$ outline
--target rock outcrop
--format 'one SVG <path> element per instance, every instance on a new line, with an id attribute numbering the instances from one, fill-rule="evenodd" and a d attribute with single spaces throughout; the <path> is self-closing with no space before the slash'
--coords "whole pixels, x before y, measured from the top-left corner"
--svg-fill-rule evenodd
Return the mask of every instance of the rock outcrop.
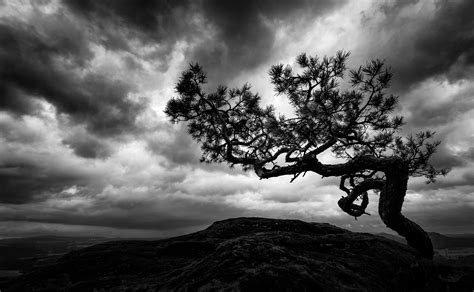
<path id="1" fill-rule="evenodd" d="M 370 234 L 351 232 L 328 224 L 308 223 L 296 220 L 282 220 L 258 218 L 237 218 L 216 222 L 206 229 L 192 234 L 156 241 L 122 241 L 108 242 L 72 252 L 62 257 L 55 263 L 22 276 L 0 287 L 1 291 L 113 291 L 348 291 L 470 291 L 474 288 L 473 271 L 467 268 L 443 266 L 419 257 L 416 251 L 404 245 L 388 239 Z"/>

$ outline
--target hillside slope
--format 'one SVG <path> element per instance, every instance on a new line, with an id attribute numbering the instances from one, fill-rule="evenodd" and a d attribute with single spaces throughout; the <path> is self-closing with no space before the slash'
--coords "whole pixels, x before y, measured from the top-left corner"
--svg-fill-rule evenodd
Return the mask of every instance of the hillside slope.
<path id="1" fill-rule="evenodd" d="M 158 241 L 119 241 L 104 243 L 72 252 L 60 258 L 55 264 L 39 269 L 0 286 L 1 291 L 92 291 L 99 288 L 108 291 L 223 291 L 425 291 L 471 291 L 474 286 L 472 270 L 438 265 L 422 259 L 409 247 L 385 238 L 365 233 L 354 233 L 328 224 L 308 223 L 296 220 L 282 220 L 258 218 L 237 218 L 216 222 L 206 229 L 192 234 Z"/>

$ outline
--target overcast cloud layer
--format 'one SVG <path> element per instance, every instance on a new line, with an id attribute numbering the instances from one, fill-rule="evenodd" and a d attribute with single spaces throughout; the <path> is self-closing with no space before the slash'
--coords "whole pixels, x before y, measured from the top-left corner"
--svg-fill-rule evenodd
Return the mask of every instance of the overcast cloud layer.
<path id="1" fill-rule="evenodd" d="M 452 168 L 451 173 L 434 184 L 425 184 L 423 179 L 411 179 L 404 212 L 428 230 L 449 233 L 471 232 L 474 228 L 474 36 L 474 1 L 305 1 L 226 1 L 218 0 L 182 1 L 70 0 L 15 1 L 3 0 L 0 6 L 0 237 L 40 234 L 96 235 L 133 237 L 168 236 L 202 228 L 215 220 L 240 216 L 260 216 L 329 222 L 343 227 L 370 232 L 388 232 L 377 216 L 365 216 L 356 221 L 339 210 L 336 203 L 340 196 L 335 179 L 322 179 L 310 174 L 290 184 L 290 178 L 261 181 L 253 174 L 219 165 L 199 164 L 199 147 L 190 137 L 183 126 L 170 124 L 163 113 L 164 105 L 174 94 L 174 86 L 180 73 L 190 62 L 200 62 L 208 73 L 210 87 L 222 83 L 237 87 L 248 81 L 262 95 L 265 103 L 273 103 L 282 112 L 292 111 L 283 96 L 274 96 L 267 72 L 272 64 L 283 63 L 294 64 L 294 58 L 301 52 L 329 56 L 341 49 L 351 51 L 350 66 L 356 67 L 373 58 L 384 59 L 392 68 L 395 74 L 391 91 L 400 96 L 400 112 L 406 119 L 405 134 L 428 128 L 434 130 L 442 143 L 433 161 L 439 166 Z M 377 196 L 372 194 L 369 213 L 377 214 Z"/>

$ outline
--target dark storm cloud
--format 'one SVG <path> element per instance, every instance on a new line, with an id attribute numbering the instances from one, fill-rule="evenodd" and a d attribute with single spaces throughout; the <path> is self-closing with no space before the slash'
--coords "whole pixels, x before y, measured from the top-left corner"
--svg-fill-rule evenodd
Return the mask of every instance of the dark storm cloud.
<path id="1" fill-rule="evenodd" d="M 244 210 L 216 202 L 201 202 L 195 201 L 189 198 L 184 199 L 174 198 L 159 200 L 151 202 L 137 201 L 134 202 L 132 197 L 128 205 L 123 202 L 114 202 L 113 197 L 103 201 L 98 200 L 94 202 L 94 206 L 62 208 L 48 208 L 47 204 L 40 207 L 49 211 L 38 210 L 34 207 L 35 205 L 6 209 L 0 215 L 0 221 L 27 221 L 49 223 L 56 223 L 72 225 L 83 225 L 107 227 L 156 230 L 169 230 L 200 225 L 209 224 L 217 220 L 221 220 L 230 217 L 242 216 Z"/>
<path id="2" fill-rule="evenodd" d="M 447 142 L 444 138 L 445 142 L 439 145 L 436 152 L 430 160 L 431 163 L 437 168 L 442 169 L 446 168 L 451 169 L 455 167 L 459 167 L 466 166 L 469 161 L 473 161 L 474 159 L 463 156 L 464 153 L 458 154 L 455 153 L 451 150 L 446 147 Z M 437 137 L 438 139 L 443 140 L 442 137 Z"/>
<path id="3" fill-rule="evenodd" d="M 449 189 L 455 189 L 458 193 L 466 195 L 471 195 L 473 191 L 474 187 L 474 172 L 468 169 L 463 173 L 456 173 L 456 175 L 449 175 L 437 179 L 436 183 L 432 183 L 428 184 L 420 181 L 412 183 L 409 188 L 412 190 L 417 191 L 443 190 L 445 191 Z"/>
<path id="4" fill-rule="evenodd" d="M 191 1 L 169 1 L 165 0 L 155 1 L 144 0 L 140 1 L 121 0 L 91 1 L 66 0 L 65 4 L 73 12 L 87 19 L 100 33 L 102 42 L 108 49 L 123 49 L 133 52 L 125 38 L 132 38 L 148 44 L 153 43 L 160 45 L 161 49 L 153 54 L 153 58 L 166 58 L 175 43 L 179 40 L 190 40 L 199 44 L 188 51 L 189 62 L 199 62 L 208 70 L 218 71 L 220 79 L 234 76 L 243 70 L 255 68 L 270 58 L 275 39 L 275 26 L 284 22 L 308 20 L 313 20 L 337 6 L 343 5 L 346 1 L 313 1 L 305 0 L 289 1 L 279 0 L 275 1 L 269 0 L 256 1 L 248 0 L 243 1 L 213 0 Z M 209 34 L 208 30 L 212 30 L 213 37 L 206 39 Z"/>
<path id="5" fill-rule="evenodd" d="M 200 152 L 199 147 L 189 134 L 185 126 L 181 126 L 174 128 L 168 125 L 163 125 L 159 131 L 147 138 L 147 145 L 149 150 L 153 153 L 164 157 L 171 163 L 175 165 L 198 164 L 200 157 Z"/>
<path id="6" fill-rule="evenodd" d="M 75 154 L 80 157 L 87 158 L 105 158 L 110 156 L 112 152 L 111 147 L 104 140 L 85 132 L 81 133 L 74 133 L 62 141 L 62 142 L 72 148 Z"/>
<path id="7" fill-rule="evenodd" d="M 411 112 L 411 116 L 408 120 L 411 126 L 420 127 L 426 127 L 424 126 L 435 127 L 445 125 L 452 122 L 461 115 L 471 110 L 474 106 L 474 92 L 467 92 L 460 96 L 451 96 L 449 100 L 437 103 L 435 102 L 427 102 L 428 97 L 425 99 L 415 102 L 407 108 Z"/>
<path id="8" fill-rule="evenodd" d="M 101 1 L 87 0 L 66 0 L 63 2 L 75 12 L 79 13 L 89 18 L 94 21 L 100 21 L 106 19 L 118 25 L 124 25 L 147 33 L 151 36 L 154 36 L 157 40 L 168 37 L 168 29 L 173 27 L 178 29 L 183 23 L 183 19 L 179 19 L 177 14 L 179 9 L 185 9 L 190 5 L 190 1 L 182 0 L 160 0 L 156 1 L 144 0 L 105 0 Z"/>
<path id="9" fill-rule="evenodd" d="M 385 3 L 382 3 L 380 7 L 381 11 L 390 19 L 392 19 L 397 16 L 400 11 L 401 10 L 407 6 L 415 4 L 419 2 L 419 0 L 404 0 L 402 1 L 393 1 L 395 2 L 389 4 Z"/>
<path id="10" fill-rule="evenodd" d="M 422 66 L 415 65 L 421 69 L 418 73 L 422 75 L 436 75 L 449 70 L 453 66 L 458 66 L 462 68 L 467 68 L 474 65 L 474 37 L 473 33 L 474 27 L 474 19 L 472 16 L 474 9 L 474 1 L 464 0 L 462 1 L 442 1 L 437 8 L 437 12 L 433 17 L 432 21 L 423 27 L 423 34 L 416 43 L 415 48 L 420 54 L 417 60 L 423 60 Z M 451 76 L 456 79 L 466 77 L 465 76 Z M 414 73 L 411 77 L 417 76 Z"/>
<path id="11" fill-rule="evenodd" d="M 18 88 L 11 86 L 10 87 L 7 83 L 3 83 L 4 80 L 0 79 L 0 96 L 3 96 L 0 100 L 0 109 L 8 109 L 12 112 L 19 115 L 37 113 L 39 108 L 41 107 L 39 103 L 35 99 L 28 95 Z"/>
<path id="12" fill-rule="evenodd" d="M 217 31 L 216 38 L 210 43 L 206 43 L 196 49 L 192 60 L 199 62 L 206 68 L 218 71 L 214 74 L 220 78 L 230 77 L 244 70 L 252 69 L 269 60 L 273 54 L 276 32 L 276 26 L 283 23 L 293 24 L 303 20 L 312 21 L 336 7 L 342 6 L 346 1 L 309 1 L 305 0 L 291 1 L 277 0 L 279 1 L 265 0 L 258 1 L 250 0 L 241 1 L 219 0 L 203 0 L 202 4 L 204 17 L 212 24 Z"/>
<path id="13" fill-rule="evenodd" d="M 80 27 L 69 20 L 60 12 L 48 18 L 37 20 L 37 23 L 25 24 L 11 19 L 0 24 L 0 41 L 2 45 L 0 49 L 0 91 L 3 95 L 0 104 L 1 109 L 20 114 L 28 113 L 34 115 L 36 100 L 43 99 L 54 105 L 59 113 L 65 113 L 75 122 L 84 123 L 91 132 L 103 135 L 114 135 L 133 129 L 135 125 L 135 119 L 144 107 L 144 103 L 131 101 L 127 97 L 133 88 L 124 82 L 105 76 L 94 73 L 88 73 L 81 76 L 74 71 L 85 69 L 93 55 L 88 46 L 89 42 Z"/>
<path id="14" fill-rule="evenodd" d="M 65 0 L 64 3 L 73 13 L 87 19 L 88 24 L 92 24 L 92 26 L 100 36 L 100 42 L 109 49 L 116 50 L 125 50 L 133 52 L 133 48 L 129 45 L 128 38 L 138 40 L 147 44 L 158 44 L 163 48 L 158 52 L 160 57 L 165 57 L 172 49 L 175 42 L 187 36 L 191 36 L 194 32 L 195 28 L 192 23 L 192 8 L 195 4 L 191 1 L 181 0 L 160 0 L 156 1 L 144 0 L 135 1 L 127 0 L 106 0 L 102 1 L 84 0 Z"/>
<path id="15" fill-rule="evenodd" d="M 470 77 L 474 62 L 474 20 L 472 16 L 474 9 L 474 2 L 469 0 L 459 1 L 440 1 L 436 3 L 435 13 L 427 19 L 414 19 L 407 23 L 405 17 L 392 15 L 401 9 L 397 3 L 389 8 L 383 4 L 381 10 L 388 16 L 383 24 L 380 33 L 388 31 L 394 32 L 393 36 L 383 49 L 386 54 L 382 56 L 380 52 L 374 52 L 377 57 L 387 59 L 389 64 L 393 66 L 395 73 L 394 85 L 405 88 L 431 77 L 443 75 L 452 81 Z M 378 40 L 374 38 L 372 43 L 377 44 Z M 411 33 L 413 26 L 415 31 Z"/>
<path id="16" fill-rule="evenodd" d="M 11 163 L 2 163 L 0 166 L 0 183 L 1 187 L 0 196 L 0 203 L 17 204 L 23 204 L 45 199 L 51 193 L 60 191 L 72 185 L 85 183 L 88 179 L 85 175 L 82 175 L 73 171 L 69 172 L 62 172 L 49 169 L 43 166 L 37 165 L 32 162 L 24 161 L 16 161 Z"/>

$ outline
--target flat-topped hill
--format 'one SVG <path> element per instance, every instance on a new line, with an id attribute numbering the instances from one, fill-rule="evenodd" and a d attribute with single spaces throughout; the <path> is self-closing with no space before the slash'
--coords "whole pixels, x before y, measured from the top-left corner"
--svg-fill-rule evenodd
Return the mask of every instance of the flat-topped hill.
<path id="1" fill-rule="evenodd" d="M 154 241 L 116 241 L 99 244 L 72 252 L 54 262 L 2 285 L 1 291 L 90 291 L 103 289 L 107 291 L 310 291 L 449 291 L 471 291 L 474 286 L 474 273 L 473 269 L 445 266 L 420 258 L 414 250 L 400 243 L 372 234 L 351 232 L 325 223 L 308 223 L 296 220 L 283 220 L 259 218 L 238 218 L 215 222 L 208 229 L 178 237 Z"/>

